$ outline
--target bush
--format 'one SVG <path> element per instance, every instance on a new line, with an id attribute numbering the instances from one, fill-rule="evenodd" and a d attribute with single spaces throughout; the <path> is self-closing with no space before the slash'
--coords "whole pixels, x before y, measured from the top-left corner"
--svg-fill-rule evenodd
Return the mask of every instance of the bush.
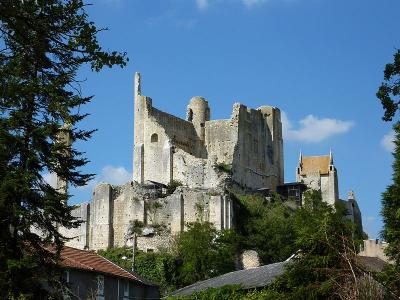
<path id="1" fill-rule="evenodd" d="M 176 188 L 183 185 L 180 181 L 176 180 L 171 180 L 169 184 L 167 185 L 166 189 L 166 191 L 167 189 L 166 194 L 169 195 L 173 194 L 175 192 Z"/>
<path id="2" fill-rule="evenodd" d="M 170 254 L 166 253 L 159 252 L 153 253 L 146 253 L 140 252 L 137 256 L 135 260 L 135 271 L 141 276 L 160 285 L 160 290 L 162 294 L 170 292 L 176 289 L 177 281 L 177 262 L 174 256 Z"/>
<path id="3" fill-rule="evenodd" d="M 232 166 L 225 163 L 217 163 L 215 166 L 218 171 L 227 173 L 228 174 L 232 174 Z"/>

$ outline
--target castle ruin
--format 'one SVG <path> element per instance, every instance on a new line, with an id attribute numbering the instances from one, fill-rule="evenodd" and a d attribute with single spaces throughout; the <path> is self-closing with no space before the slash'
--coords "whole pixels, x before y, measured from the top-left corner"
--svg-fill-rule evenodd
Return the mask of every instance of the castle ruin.
<path id="1" fill-rule="evenodd" d="M 214 170 L 217 164 L 229 166 L 232 172 L 232 180 L 244 187 L 254 189 L 267 187 L 272 190 L 276 190 L 276 186 L 284 183 L 282 127 L 279 108 L 264 105 L 256 109 L 250 109 L 241 104 L 234 104 L 231 118 L 227 120 L 210 120 L 210 109 L 206 100 L 202 97 L 192 97 L 187 108 L 186 121 L 161 111 L 152 106 L 152 99 L 141 95 L 140 73 L 136 73 L 135 78 L 134 144 L 134 181 L 143 184 L 147 181 L 152 181 L 168 185 L 173 180 L 178 181 L 187 187 L 214 188 L 220 184 Z"/>
<path id="2" fill-rule="evenodd" d="M 91 201 L 80 205 L 73 211 L 73 215 L 84 222 L 77 228 L 66 230 L 61 227 L 61 233 L 72 239 L 65 244 L 75 248 L 96 250 L 131 245 L 130 227 L 133 222 L 140 222 L 144 227 L 141 234 L 137 238 L 137 248 L 144 251 L 153 251 L 170 246 L 173 236 L 185 230 L 189 222 L 206 221 L 213 223 L 217 230 L 233 228 L 234 218 L 234 204 L 226 189 L 229 186 L 235 186 L 244 191 L 278 192 L 288 199 L 295 198 L 297 207 L 302 206 L 302 192 L 309 187 L 320 191 L 324 201 L 333 204 L 339 200 L 337 172 L 333 164 L 332 153 L 328 156 L 306 157 L 301 156 L 297 169 L 296 182 L 284 184 L 282 128 L 280 110 L 276 107 L 262 106 L 257 109 L 251 109 L 239 103 L 234 104 L 230 119 L 222 120 L 211 120 L 211 111 L 207 101 L 202 97 L 193 97 L 188 104 L 185 120 L 161 111 L 154 107 L 151 98 L 142 95 L 140 73 L 135 73 L 134 90 L 134 129 L 133 180 L 119 187 L 102 182 L 95 187 Z M 353 193 L 352 198 L 344 203 L 351 209 L 348 217 L 361 224 L 361 215 Z M 175 190 L 168 189 L 173 185 Z M 60 188 L 65 186 L 60 182 Z"/>
<path id="3" fill-rule="evenodd" d="M 133 181 L 121 186 L 113 186 L 107 183 L 101 183 L 95 187 L 92 200 L 88 203 L 83 203 L 73 211 L 73 215 L 84 221 L 80 227 L 63 232 L 66 236 L 73 238 L 66 244 L 73 247 L 97 250 L 129 244 L 129 227 L 131 222 L 136 220 L 144 224 L 144 234 L 137 238 L 137 248 L 146 251 L 152 251 L 161 247 L 167 249 L 173 235 L 185 230 L 187 223 L 198 221 L 209 221 L 219 230 L 233 228 L 233 203 L 225 189 L 228 184 L 234 183 L 244 189 L 253 189 L 266 188 L 273 191 L 284 182 L 282 128 L 279 109 L 271 106 L 263 106 L 257 109 L 250 109 L 241 104 L 234 104 L 231 118 L 226 120 L 210 120 L 210 109 L 206 100 L 201 97 L 193 97 L 189 103 L 185 120 L 161 111 L 153 107 L 151 97 L 142 96 L 140 74 L 135 73 L 134 109 L 134 176 Z M 172 183 L 179 185 L 172 194 L 165 193 L 165 188 Z"/>

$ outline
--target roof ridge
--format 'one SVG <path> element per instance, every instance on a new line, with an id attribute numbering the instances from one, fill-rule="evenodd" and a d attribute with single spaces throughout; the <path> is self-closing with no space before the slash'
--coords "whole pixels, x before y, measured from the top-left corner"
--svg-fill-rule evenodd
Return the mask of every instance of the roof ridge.
<path id="1" fill-rule="evenodd" d="M 96 255 L 97 255 L 107 261 L 123 271 L 124 272 L 129 274 L 130 275 L 136 280 L 141 281 L 139 282 L 144 283 L 143 281 L 128 271 L 121 267 L 115 263 L 104 257 L 96 253 Z"/>

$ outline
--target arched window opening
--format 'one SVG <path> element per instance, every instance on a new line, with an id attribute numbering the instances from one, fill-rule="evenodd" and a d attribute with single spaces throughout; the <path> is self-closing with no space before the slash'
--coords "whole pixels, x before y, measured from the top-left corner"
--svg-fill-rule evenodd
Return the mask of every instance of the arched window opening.
<path id="1" fill-rule="evenodd" d="M 158 142 L 158 135 L 155 133 L 151 135 L 151 143 L 153 143 Z"/>

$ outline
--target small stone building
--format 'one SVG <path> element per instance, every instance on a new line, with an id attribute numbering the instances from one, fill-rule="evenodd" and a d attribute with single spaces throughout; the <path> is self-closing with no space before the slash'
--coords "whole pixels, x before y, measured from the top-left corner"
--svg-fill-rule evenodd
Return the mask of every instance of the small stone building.
<path id="1" fill-rule="evenodd" d="M 361 213 L 353 191 L 348 192 L 348 199 L 346 200 L 339 199 L 338 176 L 337 170 L 334 164 L 332 152 L 330 151 L 329 155 L 317 156 L 304 156 L 300 153 L 299 164 L 296 169 L 296 180 L 298 184 L 306 185 L 306 188 L 313 189 L 321 192 L 322 200 L 331 205 L 334 205 L 339 202 L 343 203 L 347 210 L 347 218 L 356 224 L 360 232 L 363 230 Z"/>
<path id="2" fill-rule="evenodd" d="M 328 203 L 332 205 L 339 200 L 338 181 L 337 171 L 334 165 L 332 153 L 328 155 L 318 156 L 304 156 L 300 153 L 299 164 L 296 170 L 296 181 L 305 184 L 309 188 L 320 191 L 323 200 Z"/>

